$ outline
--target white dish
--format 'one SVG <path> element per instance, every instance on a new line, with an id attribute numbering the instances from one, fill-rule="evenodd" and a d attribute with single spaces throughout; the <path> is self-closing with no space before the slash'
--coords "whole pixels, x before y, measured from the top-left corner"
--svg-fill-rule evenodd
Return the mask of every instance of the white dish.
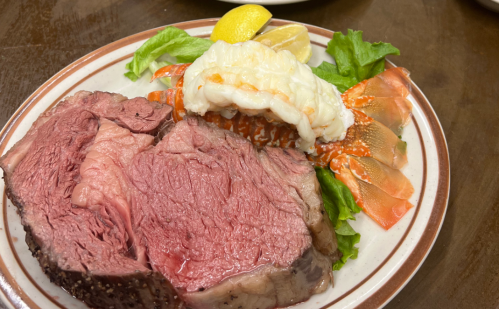
<path id="1" fill-rule="evenodd" d="M 410 200 L 415 206 L 393 227 L 387 232 L 363 213 L 357 214 L 357 221 L 350 223 L 362 236 L 359 246 L 359 259 L 349 261 L 340 271 L 335 272 L 335 286 L 303 303 L 297 305 L 292 308 L 368 308 L 384 306 L 407 283 L 421 265 L 431 248 L 443 222 L 449 194 L 449 164 L 447 147 L 442 129 L 430 104 L 415 84 L 409 98 L 414 105 L 412 122 L 405 128 L 402 139 L 408 142 L 408 165 L 402 170 L 414 186 L 415 192 Z M 48 109 L 65 97 L 81 90 L 96 90 L 117 92 L 130 97 L 144 96 L 151 91 L 161 89 L 161 83 L 150 83 L 148 74 L 135 83 L 124 77 L 125 65 L 131 58 L 134 52 L 148 38 L 154 35 L 158 29 L 152 29 L 123 39 L 103 47 L 74 62 L 51 78 L 23 103 L 0 133 L 0 155 L 2 155 L 23 137 L 39 114 Z M 74 298 L 57 286 L 51 283 L 31 254 L 24 240 L 25 234 L 17 211 L 4 193 L 0 208 L 0 299 L 10 308 L 88 308 L 85 304 Z M 309 65 L 317 66 L 324 60 L 332 62 L 332 58 L 324 52 L 326 45 L 332 36 L 332 31 L 307 25 L 313 45 L 313 55 Z M 174 24 L 195 36 L 208 37 L 217 19 L 207 19 Z M 288 21 L 273 19 L 269 28 L 289 23 Z M 1 193 L 5 190 L 3 180 L 0 184 Z"/>

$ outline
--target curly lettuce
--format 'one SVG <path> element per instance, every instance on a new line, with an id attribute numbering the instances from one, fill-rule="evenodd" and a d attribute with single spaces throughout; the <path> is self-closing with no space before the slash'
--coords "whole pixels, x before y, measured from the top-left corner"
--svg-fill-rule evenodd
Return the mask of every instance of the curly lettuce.
<path id="1" fill-rule="evenodd" d="M 379 43 L 371 43 L 363 41 L 362 36 L 363 31 L 354 31 L 349 29 L 347 35 L 344 35 L 340 32 L 335 32 L 331 41 L 329 41 L 326 52 L 334 58 L 336 65 L 331 63 L 323 62 L 318 68 L 312 68 L 312 71 L 319 77 L 336 86 L 340 92 L 344 92 L 361 81 L 371 78 L 385 70 L 385 57 L 388 55 L 400 55 L 400 51 L 389 43 L 377 42 Z"/>

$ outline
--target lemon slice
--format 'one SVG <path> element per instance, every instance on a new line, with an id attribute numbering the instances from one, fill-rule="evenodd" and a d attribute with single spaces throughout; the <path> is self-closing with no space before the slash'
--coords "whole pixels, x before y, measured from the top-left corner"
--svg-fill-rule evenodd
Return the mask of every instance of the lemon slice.
<path id="1" fill-rule="evenodd" d="M 287 50 L 296 56 L 297 60 L 303 63 L 307 63 L 310 59 L 312 55 L 312 50 L 307 28 L 305 26 L 298 24 L 288 24 L 270 30 L 255 37 L 253 40 L 257 41 L 277 51 L 282 50 Z"/>
<path id="2" fill-rule="evenodd" d="M 222 40 L 232 44 L 239 42 L 244 42 L 253 38 L 257 33 L 259 31 L 264 28 L 271 19 L 272 15 L 269 11 L 262 6 L 251 4 L 247 4 L 235 8 L 225 14 L 216 24 L 211 35 L 210 39 L 215 42 L 219 40 Z"/>

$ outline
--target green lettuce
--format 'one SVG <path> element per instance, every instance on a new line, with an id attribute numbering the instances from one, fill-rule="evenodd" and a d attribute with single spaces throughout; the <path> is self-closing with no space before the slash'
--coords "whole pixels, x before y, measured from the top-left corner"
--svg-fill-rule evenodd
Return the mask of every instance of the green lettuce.
<path id="1" fill-rule="evenodd" d="M 328 44 L 326 52 L 335 58 L 336 65 L 324 62 L 318 68 L 312 68 L 314 74 L 336 86 L 340 92 L 344 92 L 351 87 L 364 80 L 371 78 L 385 70 L 385 57 L 388 55 L 400 55 L 400 51 L 389 43 L 377 42 L 379 43 L 371 43 L 363 41 L 362 36 L 362 31 L 354 31 L 349 28 L 347 36 L 339 32 L 335 32 L 332 39 Z"/>
<path id="2" fill-rule="evenodd" d="M 334 177 L 334 173 L 328 169 L 319 167 L 315 167 L 317 177 L 321 186 L 323 200 L 325 209 L 335 229 L 336 235 L 338 242 L 338 248 L 342 255 L 341 259 L 333 264 L 333 270 L 337 270 L 341 269 L 348 259 L 356 259 L 358 255 L 358 248 L 354 246 L 360 241 L 361 235 L 355 231 L 350 225 L 347 220 L 355 220 L 354 214 L 358 213 L 362 210 L 356 203 L 348 187 Z"/>
<path id="3" fill-rule="evenodd" d="M 314 74 L 320 78 L 336 86 L 339 91 L 343 93 L 350 88 L 352 84 L 354 85 L 358 82 L 354 77 L 350 76 L 344 76 L 340 75 L 337 66 L 333 64 L 327 62 L 323 62 L 318 68 L 313 67 L 311 68 Z"/>
<path id="4" fill-rule="evenodd" d="M 186 31 L 170 26 L 162 30 L 145 42 L 134 54 L 133 60 L 125 65 L 129 71 L 124 75 L 133 81 L 137 80 L 145 70 L 149 68 L 150 64 L 159 57 L 165 54 L 175 57 L 178 63 L 188 63 L 192 62 L 201 56 L 214 43 L 210 40 L 196 37 L 191 37 Z"/>
<path id="5" fill-rule="evenodd" d="M 338 243 L 338 248 L 341 253 L 342 251 L 342 257 L 337 261 L 333 265 L 333 270 L 340 270 L 349 258 L 352 259 L 356 259 L 358 255 L 358 248 L 353 245 L 357 244 L 360 240 L 361 235 L 355 232 L 348 222 L 344 221 L 340 229 L 335 229 Z"/>

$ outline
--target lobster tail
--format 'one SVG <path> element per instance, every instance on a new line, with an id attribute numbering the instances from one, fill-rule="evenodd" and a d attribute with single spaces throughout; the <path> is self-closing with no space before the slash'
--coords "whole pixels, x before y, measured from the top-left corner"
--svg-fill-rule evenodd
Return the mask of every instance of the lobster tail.
<path id="1" fill-rule="evenodd" d="M 406 143 L 397 137 L 410 120 L 413 105 L 406 98 L 410 90 L 409 72 L 401 67 L 387 70 L 373 78 L 364 81 L 346 91 L 342 96 L 343 103 L 353 112 L 355 122 L 347 131 L 344 140 L 326 143 L 315 142 L 316 153 L 307 157 L 316 165 L 324 167 L 330 165 L 337 178 L 349 187 L 357 203 L 365 212 L 385 229 L 390 229 L 413 205 L 407 201 L 415 191 L 409 180 L 399 171 L 407 162 L 407 154 Z M 206 121 L 214 124 L 221 128 L 234 132 L 250 140 L 256 147 L 273 146 L 292 148 L 296 147 L 299 136 L 296 127 L 269 120 L 263 116 L 251 116 L 239 111 L 229 119 L 216 112 L 209 111 L 203 117 Z M 178 79 L 175 88 L 150 93 L 148 99 L 173 106 L 173 118 L 175 122 L 182 120 L 186 113 L 183 101 L 183 75 L 190 64 L 168 66 L 160 69 L 154 74 L 153 79 L 161 77 L 172 77 Z"/>

